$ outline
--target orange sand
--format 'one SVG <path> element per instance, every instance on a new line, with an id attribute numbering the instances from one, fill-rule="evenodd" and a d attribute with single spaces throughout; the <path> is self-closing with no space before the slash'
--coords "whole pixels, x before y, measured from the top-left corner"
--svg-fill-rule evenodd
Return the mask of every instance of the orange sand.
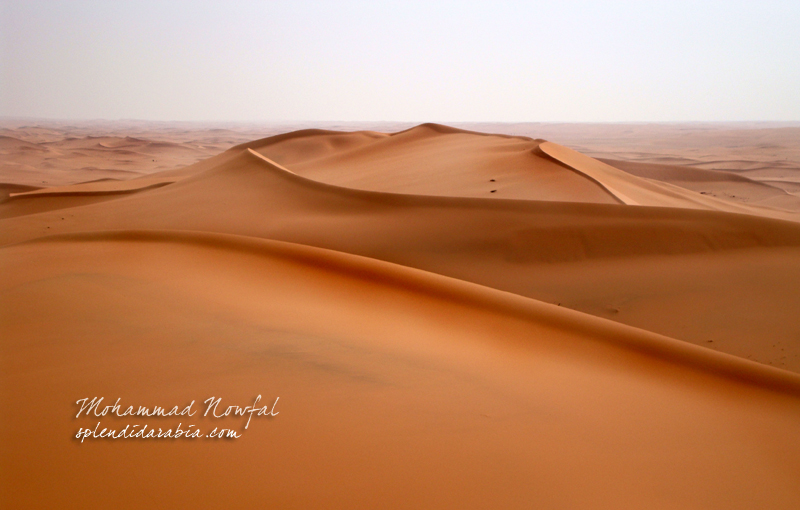
<path id="1" fill-rule="evenodd" d="M 0 304 L 2 391 L 1 495 L 8 508 L 178 507 L 361 508 L 794 508 L 800 507 L 800 223 L 800 208 L 791 193 L 760 181 L 702 168 L 594 158 L 553 142 L 427 124 L 395 133 L 303 130 L 245 143 L 189 166 L 179 164 L 181 149 L 164 153 L 169 169 L 141 168 L 135 179 L 68 179 L 89 174 L 76 153 L 53 186 L 39 188 L 28 177 L 47 173 L 47 167 L 22 167 L 23 157 L 77 141 L 36 141 L 31 127 L 4 141 L 6 197 L 0 204 Z M 125 418 L 75 418 L 77 399 L 98 396 L 134 405 L 182 405 L 217 395 L 230 404 L 249 405 L 257 394 L 280 401 L 276 418 L 255 418 L 245 431 L 240 417 L 189 420 L 204 431 L 222 423 L 243 433 L 237 440 L 74 440 L 77 428 L 135 423 Z M 177 146 L 196 136 L 161 133 L 162 138 Z M 163 417 L 147 423 L 167 428 L 181 421 Z M 133 141 L 104 137 L 103 150 Z M 749 200 L 729 200 L 722 191 L 734 189 Z M 79 150 L 96 159 L 83 138 Z"/>

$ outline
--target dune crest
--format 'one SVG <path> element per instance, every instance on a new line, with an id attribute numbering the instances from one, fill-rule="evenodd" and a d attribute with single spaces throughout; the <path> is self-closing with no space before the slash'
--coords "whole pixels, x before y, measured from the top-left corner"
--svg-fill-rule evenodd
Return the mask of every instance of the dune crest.
<path id="1" fill-rule="evenodd" d="M 639 205 L 677 207 L 695 209 L 706 209 L 745 214 L 750 214 L 794 221 L 800 221 L 800 216 L 789 212 L 751 205 L 742 205 L 691 192 L 679 187 L 666 183 L 639 178 L 600 161 L 563 146 L 549 142 L 544 142 L 537 147 L 542 152 L 586 175 L 606 189 L 626 205 Z"/>

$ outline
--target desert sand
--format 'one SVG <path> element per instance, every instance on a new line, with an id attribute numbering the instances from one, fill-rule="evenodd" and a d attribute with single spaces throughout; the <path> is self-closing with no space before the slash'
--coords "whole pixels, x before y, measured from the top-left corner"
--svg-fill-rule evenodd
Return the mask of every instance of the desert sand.
<path id="1" fill-rule="evenodd" d="M 0 248 L 2 496 L 8 508 L 174 507 L 365 508 L 787 508 L 800 508 L 800 125 L 459 125 L 424 124 L 213 126 L 136 123 L 38 123 L 7 121 L 0 131 Z M 246 430 L 242 418 L 76 418 L 79 398 L 105 397 L 105 403 L 171 407 L 215 396 L 230 404 L 249 405 L 258 394 L 271 402 L 279 396 L 278 416 L 255 418 Z M 240 431 L 239 439 L 75 439 L 77 430 L 99 422 L 114 429 L 138 422 L 165 429 L 190 422 L 205 432 L 219 425 Z"/>

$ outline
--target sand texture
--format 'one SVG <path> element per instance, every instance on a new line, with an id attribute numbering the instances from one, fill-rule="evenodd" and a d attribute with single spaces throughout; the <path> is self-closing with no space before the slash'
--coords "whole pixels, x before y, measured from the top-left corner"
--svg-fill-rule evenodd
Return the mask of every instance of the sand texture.
<path id="1" fill-rule="evenodd" d="M 797 509 L 800 500 L 800 127 L 631 127 L 607 128 L 526 125 L 488 126 L 401 125 L 317 126 L 283 133 L 282 128 L 126 125 L 6 124 L 0 135 L 0 293 L 1 501 L 8 508 L 205 508 L 248 505 L 258 508 Z M 246 430 L 242 418 L 75 418 L 80 398 L 105 397 L 106 404 L 182 406 L 216 395 L 228 404 L 249 405 L 257 394 L 278 402 L 278 416 L 255 418 Z M 239 439 L 74 440 L 79 427 L 115 427 L 144 422 L 163 428 L 191 422 L 204 431 L 220 425 L 243 432 Z M 776 160 L 733 143 L 744 138 L 770 148 Z"/>

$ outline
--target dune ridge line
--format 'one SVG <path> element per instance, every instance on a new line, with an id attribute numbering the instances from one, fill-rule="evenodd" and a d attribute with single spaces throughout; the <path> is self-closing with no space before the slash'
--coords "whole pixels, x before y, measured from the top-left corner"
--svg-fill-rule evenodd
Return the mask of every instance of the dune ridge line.
<path id="1" fill-rule="evenodd" d="M 186 244 L 200 247 L 247 253 L 260 256 L 273 257 L 334 272 L 345 276 L 426 294 L 462 305 L 484 309 L 554 328 L 579 334 L 589 341 L 596 341 L 658 359 L 665 362 L 713 374 L 720 377 L 785 393 L 800 396 L 800 374 L 750 361 L 739 357 L 707 349 L 658 334 L 500 290 L 426 271 L 358 255 L 295 243 L 236 235 L 191 231 L 141 230 L 111 230 L 102 232 L 82 232 L 40 237 L 0 248 L 6 250 L 19 246 L 49 243 L 78 242 L 138 242 Z"/>

